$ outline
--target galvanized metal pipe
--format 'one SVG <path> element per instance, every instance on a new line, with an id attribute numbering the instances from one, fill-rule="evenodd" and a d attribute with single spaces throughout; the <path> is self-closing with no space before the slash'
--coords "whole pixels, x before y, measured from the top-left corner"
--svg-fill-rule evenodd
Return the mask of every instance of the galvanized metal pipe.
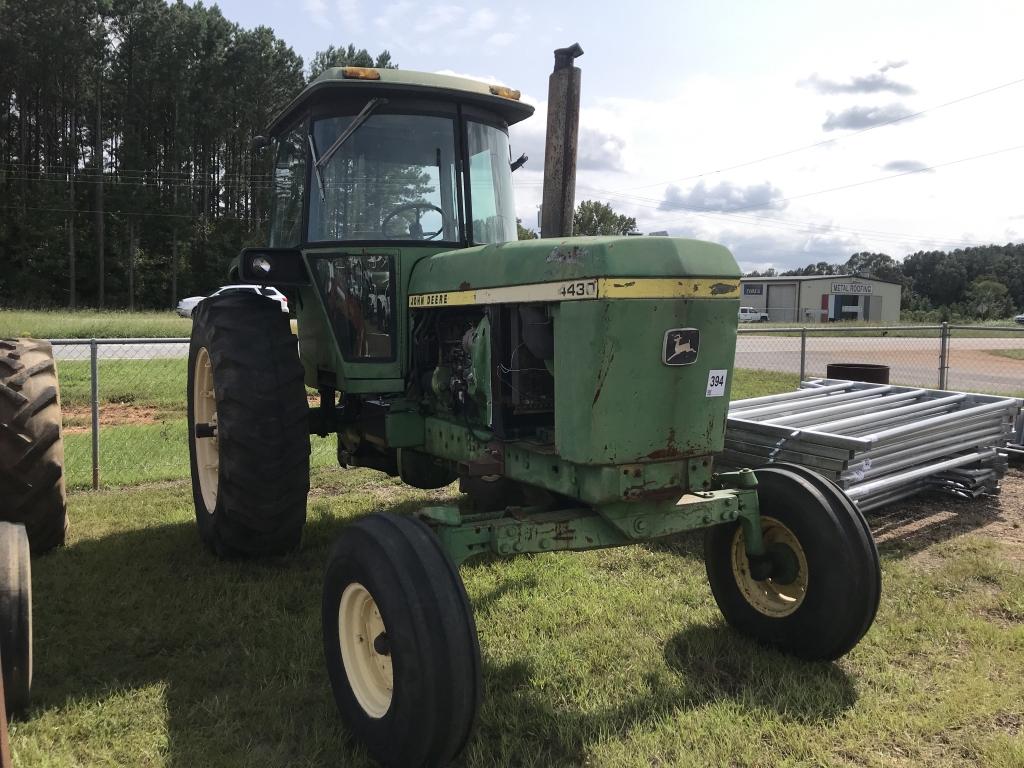
<path id="1" fill-rule="evenodd" d="M 859 401 L 879 397 L 876 393 L 870 390 L 858 390 L 836 393 L 828 393 L 819 398 L 810 398 L 795 402 L 782 402 L 739 411 L 744 418 L 771 416 L 777 414 L 802 413 L 818 407 L 829 407 L 833 404 L 840 404 L 852 401 Z M 776 418 L 762 420 L 778 423 Z M 733 410 L 730 405 L 730 414 Z"/>
<path id="2" fill-rule="evenodd" d="M 855 500 L 874 493 L 896 487 L 908 481 L 914 480 L 949 469 L 964 466 L 996 455 L 996 449 L 992 448 L 985 451 L 956 457 L 937 463 L 915 468 L 902 473 L 888 476 L 874 481 L 856 485 L 846 490 L 847 494 Z"/>
<path id="3" fill-rule="evenodd" d="M 817 397 L 824 393 L 851 390 L 854 386 L 855 382 L 845 382 L 838 384 L 828 385 L 813 389 L 809 388 L 798 389 L 789 392 L 743 399 L 731 402 L 729 406 L 730 413 L 734 411 L 739 411 L 769 403 L 776 403 L 784 401 L 798 400 L 810 397 Z"/>
<path id="4" fill-rule="evenodd" d="M 912 414 L 937 408 L 941 405 L 950 405 L 966 399 L 966 395 L 960 394 L 936 400 L 930 400 L 897 408 L 887 412 L 884 421 L 900 416 Z M 879 422 L 879 418 L 876 414 L 872 413 L 839 420 L 815 424 L 816 429 L 823 432 L 846 429 L 868 424 Z"/>

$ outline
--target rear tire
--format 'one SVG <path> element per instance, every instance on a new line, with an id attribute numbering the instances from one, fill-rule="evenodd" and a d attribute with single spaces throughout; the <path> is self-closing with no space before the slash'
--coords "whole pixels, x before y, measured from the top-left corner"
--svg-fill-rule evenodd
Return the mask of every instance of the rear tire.
<path id="1" fill-rule="evenodd" d="M 760 580 L 753 579 L 745 552 L 745 538 L 739 523 L 711 527 L 705 533 L 705 564 L 712 592 L 727 622 L 743 634 L 798 657 L 814 660 L 833 660 L 845 654 L 858 643 L 873 622 L 880 593 L 880 571 L 877 552 L 858 511 L 852 504 L 846 504 L 822 484 L 786 466 L 774 465 L 757 470 L 759 506 L 765 542 L 779 576 Z"/>
<path id="2" fill-rule="evenodd" d="M 344 528 L 330 555 L 324 585 L 322 615 L 325 659 L 335 700 L 347 727 L 366 745 L 371 757 L 388 766 L 446 766 L 462 751 L 472 733 L 482 691 L 480 655 L 472 609 L 457 570 L 442 549 L 434 533 L 420 520 L 388 514 L 376 514 L 358 520 Z"/>
<path id="3" fill-rule="evenodd" d="M 191 475 L 197 523 L 201 539 L 218 556 L 261 556 L 281 554 L 298 548 L 305 519 L 309 480 L 309 414 L 296 338 L 291 334 L 289 323 L 276 302 L 254 294 L 238 292 L 206 299 L 195 309 L 189 359 L 187 399 Z"/>
<path id="4" fill-rule="evenodd" d="M 63 544 L 68 523 L 64 471 L 64 451 L 62 439 L 58 381 L 50 342 L 27 339 L 0 340 L 0 520 L 25 524 L 32 552 L 41 553 Z"/>
<path id="5" fill-rule="evenodd" d="M 5 707 L 8 718 L 22 714 L 28 709 L 32 677 L 32 634 L 31 573 L 28 537 L 24 526 L 0 521 L 0 667 L 2 673 Z"/>

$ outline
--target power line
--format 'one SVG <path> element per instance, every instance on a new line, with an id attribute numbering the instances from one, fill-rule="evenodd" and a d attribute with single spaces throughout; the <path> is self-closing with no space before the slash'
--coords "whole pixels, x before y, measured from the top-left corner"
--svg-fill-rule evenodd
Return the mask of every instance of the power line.
<path id="1" fill-rule="evenodd" d="M 676 179 L 628 188 L 626 191 L 641 189 L 686 181 L 726 172 L 772 160 L 858 136 L 876 129 L 915 118 L 929 112 L 950 106 L 1012 86 L 1024 83 L 1024 78 L 1021 78 L 954 99 L 950 101 L 872 125 L 854 132 L 750 160 L 711 171 L 707 171 Z"/>
<path id="2" fill-rule="evenodd" d="M 881 182 L 986 158 L 1018 150 L 1024 149 L 1024 143 L 971 156 L 875 178 L 863 180 L 833 187 L 779 198 L 769 201 L 772 204 L 791 201 Z M 766 203 L 758 203 L 734 208 L 727 212 L 710 211 L 654 198 L 630 195 L 624 192 L 601 190 L 580 185 L 584 188 L 594 189 L 616 197 L 650 207 L 652 203 L 660 210 L 673 209 L 682 210 L 693 213 L 713 213 L 732 214 L 752 210 L 757 210 L 769 207 Z"/>
<path id="3" fill-rule="evenodd" d="M 108 215 L 121 216 L 160 217 L 195 219 L 202 218 L 205 214 L 201 213 L 193 214 L 179 214 L 152 212 L 112 210 L 107 209 L 101 212 Z M 93 209 L 77 209 L 49 207 L 10 205 L 0 205 L 0 209 L 45 211 L 67 213 L 99 213 L 100 211 Z M 244 217 L 218 214 L 213 217 L 217 220 L 252 221 L 259 222 L 259 217 Z"/>
<path id="4" fill-rule="evenodd" d="M 773 202 L 785 202 L 857 187 L 930 171 L 941 168 L 1007 153 L 1013 151 L 1024 149 L 1024 144 L 1021 144 L 993 151 L 920 168 L 889 175 L 824 189 L 781 198 Z M 734 209 L 734 211 L 754 210 L 765 206 L 755 204 Z"/>

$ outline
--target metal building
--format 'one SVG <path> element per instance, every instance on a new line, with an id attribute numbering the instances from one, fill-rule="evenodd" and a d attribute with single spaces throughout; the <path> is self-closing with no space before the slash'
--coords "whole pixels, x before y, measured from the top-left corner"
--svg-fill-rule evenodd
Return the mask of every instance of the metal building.
<path id="1" fill-rule="evenodd" d="M 897 283 L 851 275 L 839 275 L 814 276 L 749 277 L 741 279 L 741 304 L 768 313 L 770 322 L 810 323 L 855 320 L 891 323 L 898 322 L 900 317 L 901 285 Z"/>

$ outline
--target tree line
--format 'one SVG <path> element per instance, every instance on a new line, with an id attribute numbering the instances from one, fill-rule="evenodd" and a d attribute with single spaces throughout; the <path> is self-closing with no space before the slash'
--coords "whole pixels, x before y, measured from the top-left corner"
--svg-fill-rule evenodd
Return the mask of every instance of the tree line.
<path id="1" fill-rule="evenodd" d="M 228 264 L 241 247 L 265 241 L 270 198 L 271 157 L 253 152 L 251 140 L 265 129 L 274 115 L 310 80 L 330 65 L 394 66 L 387 50 L 375 57 L 351 45 L 319 51 L 306 69 L 302 58 L 265 26 L 248 30 L 225 18 L 217 7 L 156 0 L 6 0 L 0 3 L 0 250 L 0 306 L 164 308 L 183 295 L 208 291 L 224 281 Z"/>
<path id="2" fill-rule="evenodd" d="M 751 272 L 748 276 L 853 274 L 898 283 L 902 286 L 902 312 L 904 319 L 921 321 L 938 320 L 976 319 L 980 320 L 1006 318 L 1024 309 L 1024 243 L 991 245 L 944 251 L 917 251 L 899 261 L 884 253 L 863 252 L 854 254 L 843 264 L 820 262 L 802 268 L 779 273 L 772 269 L 762 272 Z"/>

